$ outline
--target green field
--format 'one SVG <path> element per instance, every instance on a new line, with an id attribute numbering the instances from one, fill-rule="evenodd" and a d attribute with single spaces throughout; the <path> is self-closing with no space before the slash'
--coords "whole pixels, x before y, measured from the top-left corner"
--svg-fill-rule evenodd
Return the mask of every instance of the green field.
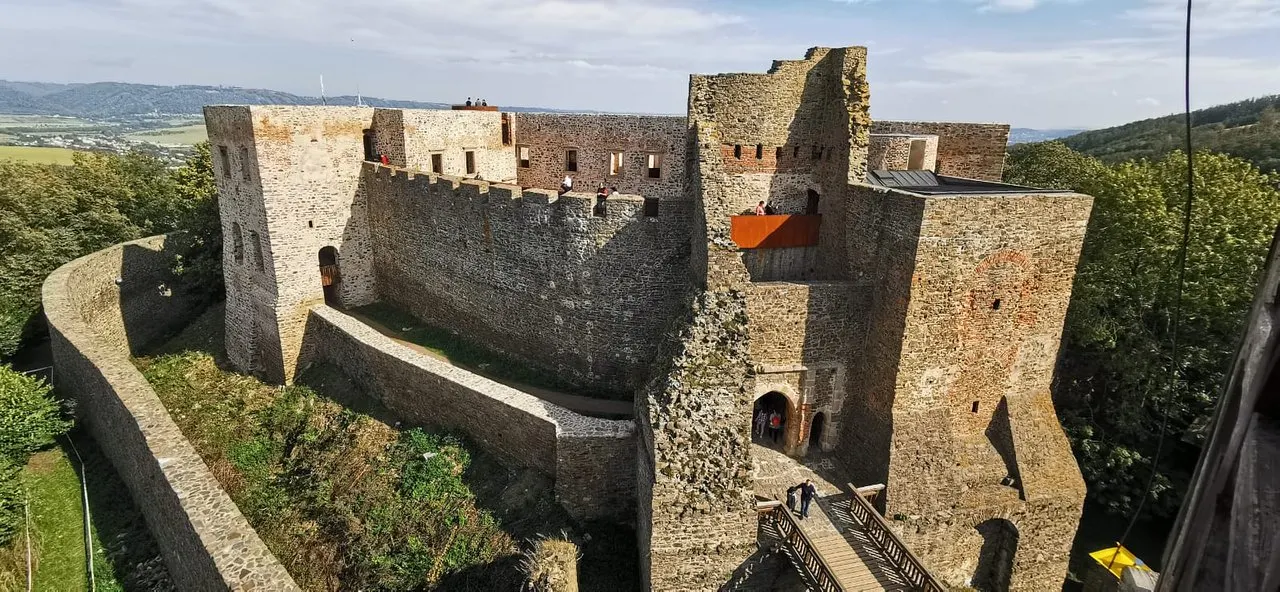
<path id="1" fill-rule="evenodd" d="M 136 132 L 127 135 L 130 138 L 157 144 L 190 145 L 207 140 L 207 132 L 203 123 L 166 128 L 162 128 Z"/>
<path id="2" fill-rule="evenodd" d="M 93 122 L 72 117 L 64 117 L 33 115 L 22 115 L 0 114 L 0 128 L 47 128 L 51 130 L 64 130 L 91 127 L 101 125 Z"/>
<path id="3" fill-rule="evenodd" d="M 54 164 L 67 165 L 72 164 L 72 156 L 76 151 L 67 148 L 22 146 L 8 146 L 0 145 L 0 161 L 10 160 L 40 164 Z"/>

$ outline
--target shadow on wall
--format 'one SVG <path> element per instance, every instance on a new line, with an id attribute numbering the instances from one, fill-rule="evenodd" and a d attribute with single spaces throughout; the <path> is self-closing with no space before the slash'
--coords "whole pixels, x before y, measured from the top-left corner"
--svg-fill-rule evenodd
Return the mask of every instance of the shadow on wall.
<path id="1" fill-rule="evenodd" d="M 172 273 L 173 253 L 168 250 L 153 250 L 134 244 L 125 244 L 122 249 L 119 275 L 114 279 L 118 294 L 94 293 L 94 299 L 119 299 L 120 319 L 107 319 L 98 326 L 109 331 L 119 331 L 128 347 L 130 355 L 139 355 L 148 348 L 166 339 L 182 329 L 189 320 L 194 317 L 204 300 L 182 294 L 177 279 Z M 102 312 L 107 303 L 95 303 L 91 310 Z M 83 298 L 86 294 L 80 293 L 72 297 Z"/>
<path id="2" fill-rule="evenodd" d="M 1006 519 L 994 518 L 978 524 L 975 528 L 983 539 L 977 565 L 971 585 L 976 589 L 985 592 L 1003 592 L 1008 590 L 1019 540 L 1019 534 L 1016 526 Z"/>

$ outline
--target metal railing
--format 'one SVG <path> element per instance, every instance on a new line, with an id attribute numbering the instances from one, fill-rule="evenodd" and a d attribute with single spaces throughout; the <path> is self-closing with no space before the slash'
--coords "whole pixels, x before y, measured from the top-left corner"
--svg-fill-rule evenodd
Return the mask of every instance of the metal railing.
<path id="1" fill-rule="evenodd" d="M 879 548 L 886 558 L 912 588 L 922 592 L 944 592 L 948 589 L 931 575 L 918 558 L 911 553 L 907 547 L 890 528 L 885 520 L 866 499 L 856 493 L 850 497 L 850 515 L 862 528 L 867 537 Z M 851 484 L 850 489 L 857 491 Z"/>
<path id="2" fill-rule="evenodd" d="M 818 592 L 843 592 L 844 588 L 838 583 L 831 568 L 801 528 L 794 514 L 781 502 L 767 502 L 756 505 L 761 521 L 767 520 L 772 522 L 780 538 L 793 554 L 793 557 L 812 580 Z"/>

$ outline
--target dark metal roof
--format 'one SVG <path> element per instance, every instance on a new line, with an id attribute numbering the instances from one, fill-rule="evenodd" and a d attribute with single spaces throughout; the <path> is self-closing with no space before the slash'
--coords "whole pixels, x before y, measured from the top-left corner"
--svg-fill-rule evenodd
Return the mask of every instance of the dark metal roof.
<path id="1" fill-rule="evenodd" d="M 931 171 L 923 170 L 877 170 L 868 172 L 867 182 L 872 185 L 893 188 L 920 194 L 929 195 L 990 194 L 997 193 L 1067 193 L 1067 191 L 1057 190 L 1039 189 L 1003 183 L 938 175 Z"/>

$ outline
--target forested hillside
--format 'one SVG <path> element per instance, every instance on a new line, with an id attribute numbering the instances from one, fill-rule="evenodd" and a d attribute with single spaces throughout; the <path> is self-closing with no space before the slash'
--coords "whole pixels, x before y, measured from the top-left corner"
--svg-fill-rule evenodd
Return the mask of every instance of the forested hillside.
<path id="1" fill-rule="evenodd" d="M 1264 172 L 1280 172 L 1280 95 L 1274 95 L 1193 111 L 1193 137 L 1197 148 L 1227 154 L 1248 160 Z M 1116 127 L 1085 132 L 1062 139 L 1063 143 L 1075 150 L 1111 163 L 1143 158 L 1161 158 L 1180 147 L 1184 141 L 1184 116 L 1178 114 L 1135 122 Z"/>

